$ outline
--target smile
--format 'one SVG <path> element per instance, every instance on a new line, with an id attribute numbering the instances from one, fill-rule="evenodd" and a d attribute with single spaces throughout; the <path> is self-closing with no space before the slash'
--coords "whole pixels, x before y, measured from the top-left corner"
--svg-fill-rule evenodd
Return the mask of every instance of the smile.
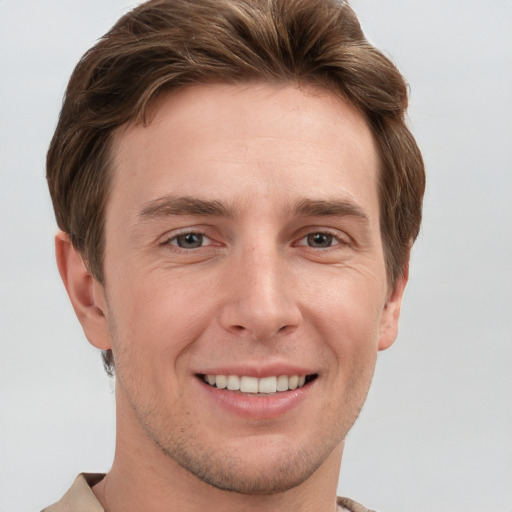
<path id="1" fill-rule="evenodd" d="M 239 391 L 243 393 L 260 394 L 269 394 L 294 390 L 302 387 L 307 383 L 315 379 L 318 375 L 295 375 L 289 376 L 283 375 L 260 378 L 248 376 L 226 375 L 201 375 L 200 377 L 208 384 L 213 387 L 220 389 L 226 389 L 232 391 Z"/>

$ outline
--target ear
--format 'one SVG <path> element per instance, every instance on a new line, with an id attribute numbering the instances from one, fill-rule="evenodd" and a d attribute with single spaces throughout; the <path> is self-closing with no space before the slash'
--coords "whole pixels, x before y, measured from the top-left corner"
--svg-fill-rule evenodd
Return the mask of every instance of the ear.
<path id="1" fill-rule="evenodd" d="M 403 275 L 399 277 L 391 288 L 388 299 L 385 304 L 383 314 L 381 320 L 380 334 L 378 346 L 378 350 L 384 350 L 390 347 L 394 342 L 398 334 L 398 327 L 402 300 L 404 292 L 408 279 L 408 262 L 404 269 Z"/>
<path id="2" fill-rule="evenodd" d="M 57 264 L 59 272 L 75 312 L 89 342 L 94 346 L 102 350 L 111 348 L 108 326 L 106 315 L 107 305 L 103 286 L 97 281 L 87 269 L 80 254 L 75 249 L 66 233 L 59 231 L 55 238 L 55 247 Z"/>

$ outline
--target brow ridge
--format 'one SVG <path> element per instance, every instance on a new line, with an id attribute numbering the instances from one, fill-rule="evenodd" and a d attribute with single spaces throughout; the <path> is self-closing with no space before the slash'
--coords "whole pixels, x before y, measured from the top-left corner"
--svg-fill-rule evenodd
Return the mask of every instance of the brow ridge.
<path id="1" fill-rule="evenodd" d="M 183 215 L 214 216 L 233 217 L 235 214 L 234 208 L 230 208 L 220 201 L 214 200 L 207 200 L 185 196 L 180 197 L 172 196 L 164 196 L 157 199 L 147 202 L 138 217 L 141 221 L 162 217 Z"/>
<path id="2" fill-rule="evenodd" d="M 369 224 L 369 217 L 357 204 L 343 199 L 323 200 L 314 200 L 305 198 L 297 202 L 293 209 L 293 213 L 297 216 L 348 216 L 357 218 Z"/>
<path id="3" fill-rule="evenodd" d="M 218 200 L 208 200 L 186 196 L 179 196 L 167 195 L 147 202 L 138 216 L 141 221 L 172 216 L 186 215 L 199 216 L 215 216 L 231 218 L 236 216 L 238 209 L 228 205 Z M 319 200 L 315 199 L 303 198 L 295 203 L 291 209 L 291 213 L 296 216 L 348 216 L 357 218 L 367 223 L 369 222 L 368 215 L 355 203 L 342 199 L 323 199 Z"/>

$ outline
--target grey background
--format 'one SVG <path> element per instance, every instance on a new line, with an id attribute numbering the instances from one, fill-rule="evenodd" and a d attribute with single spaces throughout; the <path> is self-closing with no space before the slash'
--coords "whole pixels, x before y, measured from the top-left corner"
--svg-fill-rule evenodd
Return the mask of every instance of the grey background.
<path id="1" fill-rule="evenodd" d="M 413 252 L 410 283 L 407 291 L 399 339 L 389 351 L 381 353 L 372 391 L 358 423 L 349 436 L 338 490 L 384 512 L 512 511 L 512 2 L 508 0 L 358 0 L 352 2 L 370 39 L 387 52 L 407 77 L 411 87 L 410 123 L 424 153 L 429 177 L 423 232 Z M 55 124 L 65 84 L 77 60 L 134 2 L 123 0 L 0 0 L 0 512 L 37 510 L 59 498 L 80 471 L 107 471 L 113 456 L 114 436 L 113 385 L 104 374 L 97 353 L 87 344 L 66 297 L 54 264 L 52 238 L 56 228 L 44 179 L 44 155 Z"/>

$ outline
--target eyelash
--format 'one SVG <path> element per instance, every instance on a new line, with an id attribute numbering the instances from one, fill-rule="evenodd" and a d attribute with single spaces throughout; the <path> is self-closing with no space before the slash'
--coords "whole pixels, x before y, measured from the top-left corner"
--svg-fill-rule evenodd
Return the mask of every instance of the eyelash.
<path id="1" fill-rule="evenodd" d="M 309 231 L 294 244 L 298 246 L 304 246 L 316 250 L 316 249 L 325 250 L 330 249 L 337 246 L 346 246 L 350 243 L 348 241 L 343 239 L 339 234 L 323 229 Z M 313 237 L 319 237 L 317 236 L 323 237 L 328 239 L 328 245 L 324 247 L 314 247 L 309 244 L 313 242 Z"/>
<path id="2" fill-rule="evenodd" d="M 349 246 L 349 241 L 343 239 L 338 233 L 334 233 L 329 230 L 323 229 L 319 229 L 308 231 L 296 241 L 293 245 L 306 247 L 313 250 L 327 250 L 337 246 Z M 191 230 L 175 234 L 172 236 L 165 239 L 161 245 L 167 246 L 171 245 L 176 250 L 187 252 L 189 252 L 212 245 L 215 242 L 201 230 Z M 199 246 L 195 247 L 181 247 L 178 240 L 182 237 L 192 236 L 190 235 L 201 237 Z M 314 247 L 309 243 L 312 243 L 312 237 L 318 237 L 316 236 L 326 237 L 328 244 L 324 247 Z M 205 242 L 210 242 L 205 244 Z"/>
<path id="3" fill-rule="evenodd" d="M 203 242 L 204 244 L 205 239 L 211 242 L 213 240 L 204 233 L 205 232 L 195 230 L 197 231 L 187 231 L 175 234 L 170 237 L 165 239 L 162 243 L 162 245 L 170 245 L 175 246 L 176 250 L 189 251 L 203 247 L 204 247 Z M 178 240 L 182 237 L 186 237 L 192 235 L 201 237 L 201 244 L 199 247 L 185 248 L 178 245 Z"/>

